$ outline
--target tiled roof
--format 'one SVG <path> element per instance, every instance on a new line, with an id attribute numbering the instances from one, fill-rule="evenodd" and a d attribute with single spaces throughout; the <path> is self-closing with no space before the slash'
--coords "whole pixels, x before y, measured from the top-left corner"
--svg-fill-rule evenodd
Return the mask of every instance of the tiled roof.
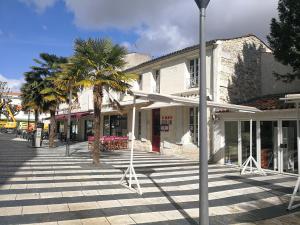
<path id="1" fill-rule="evenodd" d="M 172 52 L 150 60 L 133 67 L 129 68 L 125 70 L 127 72 L 142 68 L 142 67 L 150 65 L 154 63 L 168 58 L 174 56 L 181 54 L 182 54 L 199 49 L 199 45 L 198 44 L 176 51 Z M 210 46 L 214 44 L 218 41 L 225 41 L 238 39 L 248 37 L 254 37 L 258 39 L 268 48 L 270 47 L 262 40 L 255 35 L 253 34 L 248 34 L 242 36 L 230 38 L 223 38 L 211 40 L 206 42 L 206 46 Z"/>
<path id="2" fill-rule="evenodd" d="M 295 104 L 287 103 L 279 99 L 282 98 L 286 95 L 284 94 L 278 94 L 274 95 L 270 95 L 257 98 L 241 103 L 239 104 L 244 105 L 255 107 L 261 110 L 266 110 L 285 109 L 290 109 L 295 108 Z"/>

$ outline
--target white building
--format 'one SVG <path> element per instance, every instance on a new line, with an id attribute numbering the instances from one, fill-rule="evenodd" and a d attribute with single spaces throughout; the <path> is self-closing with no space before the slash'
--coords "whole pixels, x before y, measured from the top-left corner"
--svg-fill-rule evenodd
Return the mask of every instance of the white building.
<path id="1" fill-rule="evenodd" d="M 12 92 L 5 96 L 6 99 L 11 101 L 9 104 L 12 106 L 17 106 L 21 107 L 22 106 L 21 93 L 17 92 Z M 21 122 L 34 121 L 34 116 L 33 112 L 29 113 L 28 111 L 20 110 L 15 116 L 15 118 L 17 122 Z M 8 120 L 6 116 L 2 114 L 0 120 L 4 121 Z M 48 116 L 45 114 L 41 114 L 39 118 L 42 120 L 46 118 Z"/>
<path id="2" fill-rule="evenodd" d="M 216 162 L 241 165 L 249 155 L 250 118 L 254 119 L 253 136 L 253 144 L 256 158 L 263 168 L 281 172 L 298 173 L 297 145 L 296 112 L 294 105 L 286 105 L 278 99 L 288 93 L 300 93 L 300 80 L 287 84 L 275 80 L 273 72 L 287 72 L 288 68 L 275 61 L 270 48 L 253 34 L 241 37 L 207 41 L 206 56 L 207 80 L 207 97 L 215 102 L 248 105 L 260 108 L 262 112 L 254 114 L 248 114 L 240 112 L 228 112 L 224 110 L 210 109 L 208 113 L 209 148 L 209 159 Z M 197 108 L 186 105 L 175 105 L 153 102 L 141 99 L 137 99 L 136 137 L 137 141 L 136 148 L 140 150 L 160 152 L 164 154 L 184 154 L 193 157 L 198 155 L 198 122 Z M 158 93 L 189 98 L 198 99 L 198 83 L 199 69 L 198 62 L 199 46 L 193 46 L 153 59 L 145 58 L 129 68 L 126 72 L 137 73 L 141 78 L 133 84 L 133 90 L 138 90 L 148 93 Z M 103 111 L 101 135 L 131 136 L 132 96 L 112 94 L 118 99 L 124 108 L 121 113 L 112 108 L 106 94 L 102 109 Z M 90 89 L 79 94 L 79 102 L 77 115 L 74 110 L 72 130 L 78 140 L 86 140 L 88 135 L 92 135 L 92 94 Z M 65 126 L 60 126 L 60 131 L 65 133 Z M 64 115 L 60 115 L 60 119 L 64 120 Z"/>

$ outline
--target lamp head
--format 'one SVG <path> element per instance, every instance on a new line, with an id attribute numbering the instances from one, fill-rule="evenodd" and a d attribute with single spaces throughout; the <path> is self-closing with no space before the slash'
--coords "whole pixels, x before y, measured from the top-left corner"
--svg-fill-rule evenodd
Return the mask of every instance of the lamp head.
<path id="1" fill-rule="evenodd" d="M 203 8 L 207 8 L 208 4 L 209 4 L 210 0 L 194 0 L 196 3 L 199 9 Z"/>

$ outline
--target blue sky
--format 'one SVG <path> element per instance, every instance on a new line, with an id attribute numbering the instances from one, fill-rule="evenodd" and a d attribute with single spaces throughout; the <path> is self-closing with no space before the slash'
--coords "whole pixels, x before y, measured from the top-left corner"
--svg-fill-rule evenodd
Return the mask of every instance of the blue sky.
<path id="1" fill-rule="evenodd" d="M 109 37 L 115 42 L 126 46 L 132 51 L 147 53 L 153 56 L 158 56 L 198 43 L 198 10 L 193 0 L 81 0 L 0 0 L 0 80 L 8 81 L 11 87 L 17 89 L 22 82 L 24 72 L 28 71 L 33 63 L 33 58 L 37 58 L 39 54 L 43 52 L 51 53 L 61 56 L 68 56 L 72 54 L 73 43 L 76 38 L 98 37 L 97 38 Z M 226 0 L 226 10 L 224 10 L 224 0 L 212 0 L 209 6 L 207 14 L 207 39 L 226 38 L 252 33 L 265 40 L 269 30 L 269 24 L 272 17 L 276 17 L 277 13 L 276 9 L 278 0 Z"/>
<path id="2" fill-rule="evenodd" d="M 32 59 L 38 57 L 39 53 L 44 52 L 56 54 L 62 56 L 70 56 L 72 53 L 74 38 L 103 37 L 108 37 L 112 38 L 114 42 L 122 43 L 123 42 L 135 42 L 136 36 L 134 33 L 118 31 L 112 28 L 104 31 L 99 31 L 83 29 L 75 25 L 73 21 L 73 16 L 71 12 L 67 11 L 62 1 L 57 2 L 53 7 L 49 8 L 42 13 L 37 13 L 34 9 L 23 3 L 18 1 L 4 0 L 0 0 L 0 47 L 2 54 L 0 62 L 0 73 L 12 79 L 18 79 L 23 76 L 24 72 L 29 70 L 29 68 L 33 63 Z"/>

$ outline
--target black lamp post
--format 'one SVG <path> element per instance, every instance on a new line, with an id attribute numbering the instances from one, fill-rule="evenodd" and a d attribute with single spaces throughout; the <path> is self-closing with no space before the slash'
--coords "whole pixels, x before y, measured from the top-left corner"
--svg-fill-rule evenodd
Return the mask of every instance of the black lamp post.
<path id="1" fill-rule="evenodd" d="M 200 31 L 199 33 L 200 51 L 199 53 L 200 63 L 199 90 L 199 113 L 200 117 L 199 122 L 199 168 L 199 219 L 201 225 L 209 225 L 208 187 L 208 158 L 207 127 L 207 108 L 206 77 L 206 52 L 205 29 L 205 25 L 206 9 L 210 1 L 211 0 L 195 0 L 196 3 L 200 11 Z"/>

